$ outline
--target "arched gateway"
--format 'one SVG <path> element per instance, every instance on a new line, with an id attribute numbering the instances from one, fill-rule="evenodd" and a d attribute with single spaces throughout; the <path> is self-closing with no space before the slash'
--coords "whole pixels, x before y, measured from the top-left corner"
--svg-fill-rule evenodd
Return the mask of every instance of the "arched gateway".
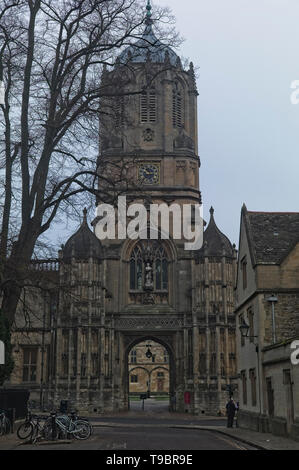
<path id="1" fill-rule="evenodd" d="M 224 409 L 228 385 L 233 385 L 236 376 L 234 298 L 233 294 L 236 253 L 226 236 L 219 231 L 211 209 L 210 223 L 205 231 L 203 248 L 195 251 L 185 249 L 185 240 L 174 236 L 171 215 L 169 239 L 165 239 L 161 219 L 155 236 L 151 240 L 113 239 L 99 240 L 88 226 L 86 211 L 81 228 L 65 243 L 54 271 L 44 273 L 47 287 L 54 281 L 48 309 L 35 329 L 28 344 L 21 336 L 21 328 L 15 333 L 13 342 L 22 349 L 15 357 L 17 365 L 12 382 L 25 386 L 29 376 L 37 381 L 27 385 L 38 398 L 58 404 L 67 399 L 75 408 L 101 412 L 128 410 L 128 353 L 136 343 L 149 338 L 163 345 L 169 353 L 170 367 L 170 392 L 177 411 L 215 414 Z M 107 97 L 101 101 L 102 116 L 101 120 L 99 172 L 107 178 L 106 187 L 100 177 L 97 205 L 102 205 L 101 192 L 108 193 L 112 187 L 126 197 L 127 209 L 134 203 L 142 204 L 147 214 L 153 204 L 176 205 L 180 209 L 185 205 L 200 204 L 198 143 L 197 138 L 197 91 L 193 64 L 185 71 L 177 54 L 169 47 L 162 44 L 155 36 L 149 1 L 143 36 L 139 41 L 123 51 L 114 68 L 104 70 L 101 82 Z M 116 221 L 121 218 L 121 210 L 116 201 Z M 150 233 L 150 218 L 145 232 Z M 96 234 L 98 220 L 93 223 Z"/>
<path id="2" fill-rule="evenodd" d="M 123 379 L 127 384 L 127 392 L 126 399 L 128 403 L 128 409 L 130 409 L 130 389 L 131 387 L 131 394 L 138 398 L 138 395 L 146 395 L 148 398 L 163 395 L 169 399 L 166 409 L 171 411 L 175 411 L 176 372 L 174 352 L 172 348 L 168 343 L 169 339 L 167 337 L 161 338 L 159 334 L 153 335 L 148 334 L 135 339 L 128 337 L 128 341 L 132 340 L 126 350 L 127 359 Z M 158 378 L 163 376 L 163 382 Z M 164 378 L 166 382 L 164 385 Z"/>

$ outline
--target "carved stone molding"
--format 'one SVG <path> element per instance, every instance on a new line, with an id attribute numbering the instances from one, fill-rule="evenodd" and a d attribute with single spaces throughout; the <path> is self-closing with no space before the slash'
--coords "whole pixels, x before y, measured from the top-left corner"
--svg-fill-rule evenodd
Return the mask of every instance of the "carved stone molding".
<path id="1" fill-rule="evenodd" d="M 150 318 L 138 318 L 134 317 L 130 318 L 120 318 L 115 320 L 115 328 L 119 330 L 159 330 L 166 330 L 173 329 L 175 330 L 183 328 L 184 324 L 183 319 L 179 318 L 159 317 L 154 316 Z"/>
<path id="2" fill-rule="evenodd" d="M 192 171 L 195 172 L 198 168 L 198 164 L 194 162 L 189 162 L 189 166 Z"/>
<path id="3" fill-rule="evenodd" d="M 186 170 L 186 161 L 182 160 L 178 160 L 176 163 L 176 166 L 177 170 L 184 170 L 182 171 Z"/>
<path id="4" fill-rule="evenodd" d="M 149 128 L 148 128 L 143 131 L 143 138 L 145 142 L 152 142 L 154 140 L 155 134 L 153 130 Z"/>

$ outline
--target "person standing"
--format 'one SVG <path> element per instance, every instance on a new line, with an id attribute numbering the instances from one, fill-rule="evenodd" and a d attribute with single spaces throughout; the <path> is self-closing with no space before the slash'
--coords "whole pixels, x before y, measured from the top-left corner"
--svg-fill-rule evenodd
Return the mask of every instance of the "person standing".
<path id="1" fill-rule="evenodd" d="M 226 405 L 227 417 L 227 427 L 233 427 L 233 424 L 236 410 L 236 406 L 234 401 L 233 398 L 230 398 L 230 399 Z"/>
<path id="2" fill-rule="evenodd" d="M 238 427 L 238 422 L 239 408 L 239 402 L 237 402 L 236 405 L 236 427 Z"/>

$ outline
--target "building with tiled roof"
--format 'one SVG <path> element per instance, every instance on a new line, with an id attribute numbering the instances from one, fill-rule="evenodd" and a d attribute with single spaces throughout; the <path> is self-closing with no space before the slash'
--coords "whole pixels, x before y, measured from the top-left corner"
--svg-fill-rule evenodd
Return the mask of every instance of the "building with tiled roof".
<path id="1" fill-rule="evenodd" d="M 299 417 L 299 366 L 291 362 L 292 342 L 299 339 L 299 213 L 258 212 L 248 211 L 245 204 L 242 209 L 241 216 L 236 293 L 236 313 L 238 324 L 237 332 L 238 370 L 239 374 L 240 424 L 256 430 L 270 431 L 284 435 L 298 436 L 299 428 L 297 421 Z"/>

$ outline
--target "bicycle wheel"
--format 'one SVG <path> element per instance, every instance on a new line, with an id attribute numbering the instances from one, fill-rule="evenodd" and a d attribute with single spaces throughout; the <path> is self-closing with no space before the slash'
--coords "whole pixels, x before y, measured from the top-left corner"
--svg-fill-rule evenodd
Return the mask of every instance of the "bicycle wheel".
<path id="1" fill-rule="evenodd" d="M 32 422 L 26 422 L 22 424 L 21 424 L 18 429 L 17 431 L 17 435 L 21 440 L 28 438 L 32 436 L 34 429 Z"/>
<path id="2" fill-rule="evenodd" d="M 5 434 L 5 427 L 3 422 L 1 419 L 0 424 L 0 436 Z"/>
<path id="3" fill-rule="evenodd" d="M 76 439 L 83 440 L 87 439 L 90 437 L 91 433 L 91 428 L 89 424 L 85 421 L 76 420 L 78 421 L 74 422 L 75 429 L 72 433 Z"/>

